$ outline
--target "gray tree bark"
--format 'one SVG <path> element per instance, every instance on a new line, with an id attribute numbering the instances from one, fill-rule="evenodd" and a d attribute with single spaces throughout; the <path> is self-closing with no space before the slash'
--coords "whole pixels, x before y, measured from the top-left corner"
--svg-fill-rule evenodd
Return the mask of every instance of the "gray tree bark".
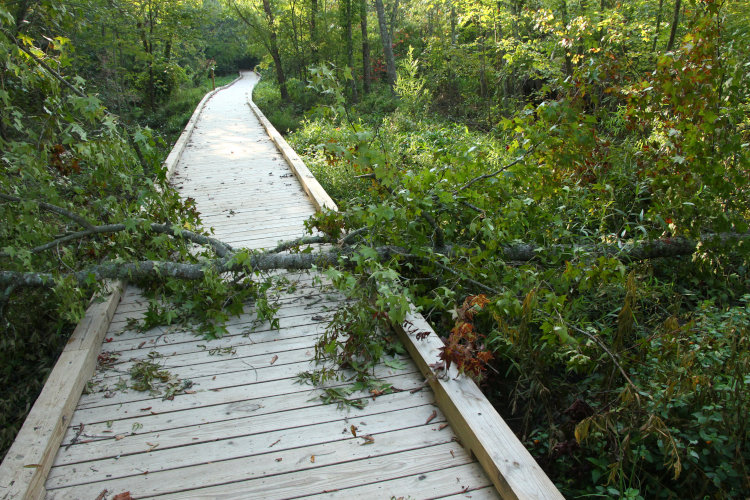
<path id="1" fill-rule="evenodd" d="M 392 48 L 392 41 L 389 32 L 387 22 L 385 16 L 384 6 L 382 0 L 375 0 L 376 10 L 378 18 L 379 28 L 383 47 L 384 57 L 386 61 L 386 65 L 388 82 L 393 93 L 397 77 L 396 72 L 395 60 Z"/>

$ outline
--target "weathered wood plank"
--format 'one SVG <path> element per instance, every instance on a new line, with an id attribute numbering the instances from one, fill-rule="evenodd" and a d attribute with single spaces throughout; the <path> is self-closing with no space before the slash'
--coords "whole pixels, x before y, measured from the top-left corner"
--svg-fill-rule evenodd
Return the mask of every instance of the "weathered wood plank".
<path id="1" fill-rule="evenodd" d="M 299 386 L 297 392 L 264 396 L 247 390 L 243 395 L 244 399 L 228 401 L 170 412 L 155 412 L 152 407 L 144 406 L 134 413 L 123 414 L 120 419 L 108 421 L 86 422 L 83 414 L 74 414 L 72 424 L 67 431 L 63 442 L 67 445 L 76 442 L 102 440 L 105 445 L 112 442 L 115 435 L 134 436 L 149 436 L 169 430 L 225 421 L 306 409 L 311 411 L 311 418 L 333 412 L 337 418 L 355 418 L 359 410 L 352 407 L 342 410 L 333 405 L 325 405 L 319 394 L 308 386 Z M 359 391 L 350 395 L 349 399 L 362 399 L 369 403 L 366 409 L 373 405 L 387 404 L 390 399 L 396 399 L 404 407 L 417 406 L 423 402 L 432 404 L 433 398 L 431 391 L 410 392 L 425 383 L 418 371 L 407 374 L 388 377 L 386 381 L 403 390 L 378 397 L 374 402 L 367 391 Z M 56 463 L 66 463 L 65 459 L 66 453 L 61 452 Z M 79 439 L 74 439 L 79 433 L 81 423 L 85 423 Z M 340 382 L 329 387 L 343 387 L 344 383 Z M 293 421 L 283 421 L 284 425 L 294 425 Z M 132 429 L 134 422 L 138 424 L 136 430 Z"/>
<path id="2" fill-rule="evenodd" d="M 444 345 L 421 314 L 409 314 L 404 324 L 396 327 L 399 336 L 419 368 L 428 379 L 438 402 L 461 441 L 477 458 L 497 488 L 504 498 L 553 499 L 563 499 L 561 494 L 476 385 L 469 377 L 459 375 L 452 366 L 448 377 L 435 377 L 429 364 L 439 363 L 440 348 Z M 416 340 L 417 333 L 430 333 L 424 340 Z"/>
<path id="3" fill-rule="evenodd" d="M 163 400 L 161 396 L 156 397 L 136 391 L 118 392 L 108 401 L 101 402 L 97 401 L 89 406 L 80 405 L 74 414 L 72 420 L 73 425 L 104 422 L 119 418 L 142 414 L 142 408 L 150 407 L 150 412 L 161 413 L 180 411 L 187 409 L 244 401 L 249 399 L 301 392 L 307 392 L 312 397 L 316 397 L 319 393 L 295 382 L 293 378 L 300 372 L 313 368 L 313 363 L 300 363 L 296 365 L 253 369 L 227 374 L 206 377 L 197 381 L 201 390 L 194 393 L 176 395 L 173 400 Z M 375 375 L 383 378 L 385 382 L 391 382 L 400 389 L 407 383 L 411 388 L 420 386 L 422 380 L 416 369 L 396 370 L 385 367 L 375 371 Z M 254 378 L 258 373 L 258 381 Z"/>
<path id="4" fill-rule="evenodd" d="M 382 481 L 352 488 L 346 488 L 314 496 L 313 499 L 328 499 L 377 498 L 381 499 L 408 498 L 415 498 L 415 493 L 418 492 L 418 498 L 446 498 L 446 494 L 451 495 L 447 498 L 468 498 L 497 499 L 499 496 L 479 464 L 472 463 L 386 481 Z M 490 495 L 474 497 L 470 494 L 483 490 Z"/>
<path id="5" fill-rule="evenodd" d="M 255 103 L 248 96 L 247 103 L 262 124 L 271 139 L 276 145 L 299 180 L 303 188 L 313 202 L 317 210 L 337 210 L 337 206 L 296 153 L 262 113 Z"/>
<path id="6" fill-rule="evenodd" d="M 197 489 L 212 484 L 223 485 L 208 496 L 233 491 L 245 498 L 280 498 L 312 494 L 359 484 L 359 476 L 366 473 L 369 480 L 380 481 L 468 463 L 472 458 L 453 441 L 453 433 L 447 430 L 424 433 L 408 429 L 373 435 L 374 443 L 365 445 L 363 439 L 350 437 L 342 442 L 327 443 L 253 456 L 177 469 L 153 472 L 144 470 L 137 476 L 86 484 L 71 488 L 51 489 L 48 498 L 93 498 L 104 488 L 114 492 L 129 491 L 134 498 L 184 492 L 174 498 L 205 498 L 209 488 Z"/>
<path id="7" fill-rule="evenodd" d="M 144 350 L 148 352 L 155 349 L 168 351 L 171 346 L 176 352 L 184 345 L 190 346 L 210 342 L 211 346 L 224 347 L 232 345 L 235 341 L 253 343 L 273 342 L 290 338 L 302 337 L 310 335 L 320 335 L 326 326 L 307 318 L 302 324 L 291 326 L 278 330 L 267 327 L 252 330 L 252 323 L 234 325 L 229 329 L 229 333 L 220 339 L 207 341 L 195 336 L 173 333 L 167 333 L 162 336 L 151 336 L 143 338 L 137 337 L 120 339 L 116 336 L 112 337 L 112 341 L 103 346 L 103 350 L 123 353 L 123 356 L 128 355 L 127 351 L 134 350 Z M 110 331 L 107 335 L 115 335 Z"/>
<path id="8" fill-rule="evenodd" d="M 44 482 L 62 438 L 69 424 L 75 407 L 86 381 L 94 371 L 98 349 L 119 301 L 122 285 L 119 281 L 111 284 L 108 297 L 102 301 L 95 299 L 88 308 L 84 317 L 77 326 L 49 376 L 46 383 L 0 467 L 0 495 L 4 498 L 40 498 L 44 493 Z"/>
<path id="9" fill-rule="evenodd" d="M 392 412 L 429 405 L 435 401 L 430 391 L 421 391 L 414 394 L 407 392 L 393 393 L 381 396 L 362 408 L 350 407 L 345 412 L 333 405 L 327 405 L 319 401 L 311 403 L 309 396 L 300 394 L 281 399 L 274 397 L 256 400 L 259 407 L 250 414 L 236 413 L 230 417 L 223 413 L 214 415 L 217 419 L 208 420 L 202 415 L 188 411 L 173 414 L 168 428 L 164 422 L 154 431 L 144 432 L 142 427 L 133 435 L 131 427 L 117 427 L 104 424 L 85 427 L 77 441 L 64 451 L 56 462 L 56 466 L 65 465 L 137 454 L 149 447 L 146 442 L 159 443 L 159 450 L 204 443 L 246 435 L 262 434 L 307 425 L 337 422 L 336 434 L 341 433 L 343 428 L 350 428 L 345 422 L 346 418 L 358 426 L 362 418 L 386 413 L 393 416 Z M 145 422 L 153 429 L 156 416 L 146 412 L 139 422 Z M 63 443 L 71 443 L 78 429 L 73 428 L 70 437 Z M 372 431 L 362 426 L 362 432 L 367 433 Z M 51 474 L 60 475 L 53 466 Z M 115 439 L 116 435 L 124 436 L 120 439 Z M 254 449 L 248 449 L 251 454 Z"/>
<path id="10" fill-rule="evenodd" d="M 103 477 L 114 479 L 140 475 L 145 469 L 151 474 L 161 471 L 197 466 L 210 462 L 217 462 L 283 452 L 289 450 L 325 444 L 331 449 L 336 449 L 333 443 L 354 439 L 351 431 L 342 418 L 332 422 L 320 423 L 307 419 L 304 415 L 277 414 L 276 422 L 298 416 L 299 425 L 281 429 L 258 432 L 253 422 L 245 422 L 247 427 L 219 425 L 214 433 L 211 425 L 202 426 L 199 438 L 192 442 L 190 437 L 199 435 L 195 428 L 161 433 L 153 438 L 150 445 L 140 440 L 140 448 L 136 454 L 122 455 L 110 459 L 86 460 L 85 467 L 75 464 L 54 467 L 50 472 L 47 489 L 67 487 L 96 481 Z M 367 434 L 379 438 L 381 434 L 421 427 L 436 408 L 432 404 L 403 409 L 396 409 L 390 412 L 358 416 L 356 428 Z M 436 427 L 446 420 L 439 412 L 431 423 Z M 279 472 L 289 471 L 290 464 L 281 464 Z M 444 430 L 447 439 L 453 438 L 449 431 Z M 203 440 L 207 435 L 213 435 L 215 439 Z M 394 449 L 400 450 L 400 443 L 394 443 Z"/>

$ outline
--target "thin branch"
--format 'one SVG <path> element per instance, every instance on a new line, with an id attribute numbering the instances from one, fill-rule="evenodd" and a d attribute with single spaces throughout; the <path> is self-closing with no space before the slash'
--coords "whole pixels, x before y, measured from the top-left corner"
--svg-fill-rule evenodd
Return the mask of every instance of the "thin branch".
<path id="1" fill-rule="evenodd" d="M 575 330 L 585 335 L 595 342 L 610 358 L 616 367 L 633 390 L 636 397 L 641 393 L 640 389 L 636 386 L 627 374 L 619 362 L 616 356 L 606 345 L 603 341 L 596 336 L 573 324 L 567 324 Z"/>
<path id="2" fill-rule="evenodd" d="M 499 290 L 472 279 L 466 276 L 461 274 L 453 269 L 441 263 L 432 261 L 431 262 L 441 269 L 455 276 L 461 280 L 471 284 L 486 291 L 496 295 L 500 294 Z"/>
<path id="3" fill-rule="evenodd" d="M 483 216 L 487 213 L 485 210 L 469 202 L 462 199 L 461 204 L 479 213 Z"/>
<path id="4" fill-rule="evenodd" d="M 496 176 L 513 166 L 521 162 L 533 151 L 535 146 L 531 146 L 524 154 L 520 156 L 510 163 L 505 165 L 493 172 L 488 174 L 484 174 L 474 178 L 467 182 L 465 184 L 453 191 L 454 196 L 459 192 L 464 190 L 476 183 Z"/>
<path id="5" fill-rule="evenodd" d="M 76 222 L 80 225 L 88 229 L 95 227 L 87 219 L 66 209 L 46 202 L 33 200 L 27 200 L 32 201 L 37 204 L 40 208 L 66 217 Z M 24 202 L 22 198 L 2 193 L 0 193 L 0 199 L 12 202 Z"/>
<path id="6" fill-rule="evenodd" d="M 338 244 L 341 246 L 351 244 L 354 239 L 358 236 L 367 232 L 371 229 L 368 225 L 360 228 L 349 233 L 340 240 Z"/>
<path id="7" fill-rule="evenodd" d="M 36 62 L 70 90 L 80 97 L 87 97 L 84 93 L 66 80 L 58 72 L 53 69 L 45 62 L 30 51 L 19 41 L 11 34 L 4 29 L 0 28 L 0 31 L 21 50 L 32 58 Z"/>
<path id="8" fill-rule="evenodd" d="M 157 223 L 148 223 L 151 231 L 162 234 L 167 234 L 174 237 L 185 239 L 194 243 L 210 246 L 219 257 L 226 257 L 233 251 L 231 247 L 217 239 L 195 233 L 188 230 L 175 230 L 172 225 Z M 32 249 L 31 253 L 38 253 L 56 247 L 60 244 L 98 234 L 106 234 L 120 232 L 128 229 L 125 224 L 109 224 L 107 225 L 94 226 L 87 230 L 69 234 Z M 146 222 L 140 218 L 136 223 L 141 223 Z"/>
<path id="9" fill-rule="evenodd" d="M 306 236 L 293 240 L 279 243 L 276 248 L 263 252 L 270 254 L 279 253 L 301 245 L 321 243 L 330 243 L 331 239 L 326 236 Z"/>

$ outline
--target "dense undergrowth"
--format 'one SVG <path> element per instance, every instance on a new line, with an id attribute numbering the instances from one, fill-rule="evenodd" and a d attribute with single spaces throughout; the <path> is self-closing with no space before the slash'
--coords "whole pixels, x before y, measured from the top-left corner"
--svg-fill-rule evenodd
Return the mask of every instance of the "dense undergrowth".
<path id="1" fill-rule="evenodd" d="M 359 369 L 366 380 L 369 367 L 386 352 L 398 350 L 388 321 L 402 321 L 410 300 L 429 318 L 446 342 L 444 359 L 480 380 L 481 387 L 567 497 L 688 498 L 742 498 L 750 491 L 750 430 L 745 419 L 750 412 L 750 284 L 748 238 L 750 164 L 746 51 L 717 32 L 724 15 L 710 2 L 694 11 L 690 31 L 676 51 L 659 56 L 655 70 L 645 72 L 636 59 L 619 60 L 612 55 L 630 53 L 626 42 L 610 40 L 565 78 L 552 80 L 538 102 L 516 101 L 516 107 L 473 127 L 481 114 L 459 124 L 435 96 L 440 89 L 428 63 L 409 56 L 401 64 L 395 99 L 382 87 L 359 103 L 346 102 L 346 78 L 330 64 L 313 69 L 309 87 L 295 94 L 301 100 L 278 108 L 273 83 L 261 82 L 254 97 L 281 129 L 294 130 L 287 137 L 342 210 L 318 216 L 311 225 L 335 235 L 363 228 L 359 250 L 347 263 L 355 271 L 330 270 L 328 276 L 359 303 L 338 314 L 319 347 L 319 359 Z M 399 249 L 390 261 L 377 260 L 373 248 L 386 245 Z M 317 377 L 336 376 L 328 367 L 319 371 Z M 679 251 L 676 247 L 689 240 L 697 245 Z M 527 253 L 513 253 L 522 241 Z M 723 81 L 720 95 L 716 94 L 716 79 Z"/>

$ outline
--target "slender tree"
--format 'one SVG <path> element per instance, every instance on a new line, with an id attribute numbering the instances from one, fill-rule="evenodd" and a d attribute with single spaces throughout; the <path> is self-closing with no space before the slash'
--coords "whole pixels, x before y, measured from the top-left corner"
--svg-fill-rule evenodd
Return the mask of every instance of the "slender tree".
<path id="1" fill-rule="evenodd" d="M 352 102 L 356 102 L 358 100 L 358 96 L 356 78 L 354 78 L 354 54 L 353 31 L 353 6 L 352 4 L 353 0 L 340 0 L 340 6 L 347 56 L 347 64 L 352 74 L 352 78 L 350 81 L 350 97 Z"/>
<path id="2" fill-rule="evenodd" d="M 660 27 L 662 19 L 663 4 L 663 0 L 659 0 L 659 4 L 658 8 L 655 28 L 655 32 L 653 40 L 652 48 L 652 52 L 656 50 L 656 46 L 659 35 Z"/>
<path id="3" fill-rule="evenodd" d="M 376 10 L 378 18 L 379 28 L 383 47 L 384 57 L 386 61 L 386 65 L 388 82 L 392 92 L 394 91 L 395 83 L 397 78 L 396 73 L 395 59 L 393 54 L 391 37 L 390 36 L 385 16 L 384 6 L 382 0 L 375 0 Z"/>
<path id="4" fill-rule="evenodd" d="M 681 6 L 681 0 L 676 0 L 674 10 L 673 17 L 671 25 L 669 41 L 666 47 L 666 51 L 671 51 L 673 48 L 675 40 L 677 28 L 679 23 L 680 12 Z"/>
<path id="5" fill-rule="evenodd" d="M 370 56 L 370 49 L 368 37 L 367 12 L 367 0 L 360 0 L 359 4 L 360 8 L 360 23 L 362 38 L 362 64 L 363 70 L 362 74 L 363 80 L 363 94 L 368 94 L 370 91 L 371 67 Z"/>
<path id="6" fill-rule="evenodd" d="M 310 33 L 311 49 L 312 59 L 313 63 L 317 63 L 318 59 L 318 43 L 317 30 L 318 2 L 317 0 L 311 0 L 309 21 L 310 29 Z"/>

